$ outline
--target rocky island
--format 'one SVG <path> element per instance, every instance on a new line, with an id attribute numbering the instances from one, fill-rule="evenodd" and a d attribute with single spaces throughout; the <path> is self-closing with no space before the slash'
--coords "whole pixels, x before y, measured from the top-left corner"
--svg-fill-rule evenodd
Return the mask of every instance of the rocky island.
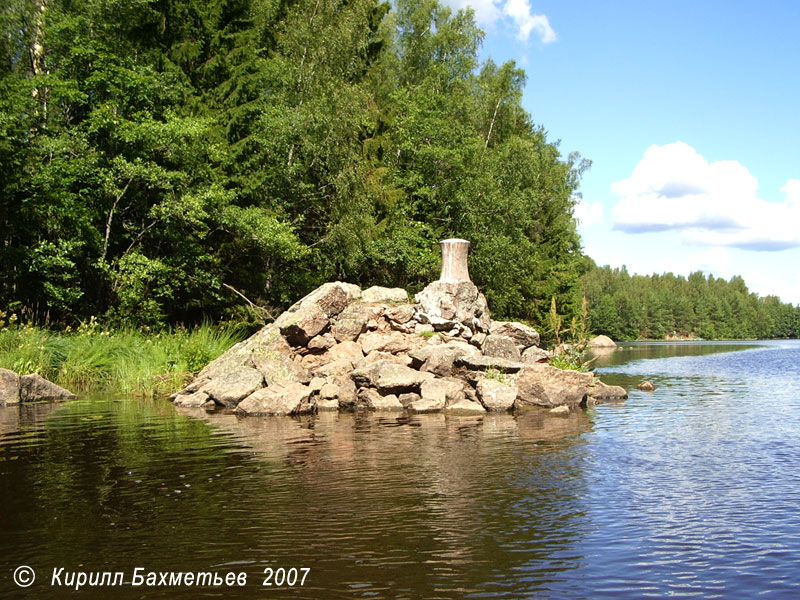
<path id="1" fill-rule="evenodd" d="M 292 415 L 319 411 L 368 409 L 419 412 L 447 411 L 472 414 L 536 407 L 566 412 L 579 405 L 604 400 L 622 400 L 628 396 L 623 388 L 602 384 L 592 373 L 558 369 L 546 363 L 551 355 L 541 347 L 538 331 L 522 323 L 492 320 L 485 297 L 469 278 L 467 262 L 468 241 L 455 239 L 442 241 L 442 276 L 417 294 L 411 303 L 404 289 L 374 286 L 364 290 L 352 283 L 328 282 L 296 303 L 271 323 L 206 366 L 188 386 L 170 398 L 178 407 L 233 407 L 238 414 L 251 416 Z"/>

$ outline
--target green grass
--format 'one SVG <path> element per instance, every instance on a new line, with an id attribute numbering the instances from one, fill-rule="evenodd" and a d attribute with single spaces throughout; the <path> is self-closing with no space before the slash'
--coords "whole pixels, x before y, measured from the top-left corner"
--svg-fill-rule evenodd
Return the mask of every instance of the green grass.
<path id="1" fill-rule="evenodd" d="M 0 366 L 24 374 L 35 372 L 73 391 L 110 391 L 146 397 L 168 394 L 180 388 L 205 365 L 242 339 L 242 332 L 235 327 L 215 327 L 205 324 L 192 329 L 174 329 L 156 333 L 143 332 L 135 329 L 103 330 L 93 320 L 74 331 L 55 332 L 28 326 L 0 328 Z"/>

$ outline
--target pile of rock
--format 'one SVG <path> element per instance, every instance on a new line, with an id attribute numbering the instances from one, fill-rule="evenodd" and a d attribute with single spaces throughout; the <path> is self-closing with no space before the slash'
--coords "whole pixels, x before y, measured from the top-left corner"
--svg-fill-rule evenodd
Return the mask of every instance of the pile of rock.
<path id="1" fill-rule="evenodd" d="M 534 406 L 552 408 L 561 406 L 572 407 L 593 399 L 622 399 L 628 396 L 623 389 L 600 385 L 590 373 L 560 370 L 545 364 L 550 354 L 539 347 L 540 337 L 534 329 L 521 323 L 492 321 L 484 297 L 471 281 L 436 281 L 424 289 L 411 304 L 403 289 L 374 287 L 362 291 L 357 285 L 339 282 L 327 283 L 302 299 L 273 322 L 205 367 L 191 384 L 171 398 L 178 406 L 229 407 L 244 415 L 286 415 L 328 410 L 374 409 L 417 412 L 450 411 L 474 413 Z"/>
<path id="2" fill-rule="evenodd" d="M 0 407 L 7 405 L 44 400 L 52 400 L 73 399 L 78 397 L 71 392 L 51 382 L 35 373 L 22 376 L 11 370 L 0 368 Z"/>

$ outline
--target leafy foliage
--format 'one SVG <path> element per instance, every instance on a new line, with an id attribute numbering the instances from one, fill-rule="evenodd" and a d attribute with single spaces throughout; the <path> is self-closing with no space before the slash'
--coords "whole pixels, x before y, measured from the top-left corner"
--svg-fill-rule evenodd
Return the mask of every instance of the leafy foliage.
<path id="1" fill-rule="evenodd" d="M 542 322 L 554 297 L 567 320 L 579 313 L 579 279 L 586 268 L 572 214 L 579 178 L 589 164 L 576 155 L 564 157 L 520 104 L 526 74 L 512 62 L 500 65 L 477 58 L 483 36 L 470 9 L 454 12 L 432 0 L 399 0 L 392 5 L 374 0 L 47 0 L 12 0 L 0 18 L 0 307 L 33 324 L 72 323 L 102 314 L 111 324 L 145 326 L 274 313 L 325 280 L 340 278 L 363 284 L 399 285 L 415 292 L 437 276 L 440 239 L 459 236 L 472 240 L 472 276 L 487 295 L 494 313 Z"/>
<path id="2" fill-rule="evenodd" d="M 670 273 L 646 276 L 630 275 L 625 268 L 615 269 L 605 266 L 588 270 L 583 279 L 584 290 L 589 302 L 589 315 L 590 327 L 595 333 L 608 335 L 613 339 L 662 339 L 669 336 L 715 339 L 797 338 L 800 333 L 800 308 L 782 302 L 775 296 L 760 297 L 750 292 L 740 276 L 726 280 L 694 271 L 687 279 Z"/>

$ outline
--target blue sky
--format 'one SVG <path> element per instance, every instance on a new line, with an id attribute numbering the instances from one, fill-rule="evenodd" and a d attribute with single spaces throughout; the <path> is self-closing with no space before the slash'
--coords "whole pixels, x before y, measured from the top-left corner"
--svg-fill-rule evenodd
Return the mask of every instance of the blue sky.
<path id="1" fill-rule="evenodd" d="M 800 38 L 795 30 L 800 22 L 800 2 L 769 0 L 760 3 L 736 1 L 628 1 L 445 0 L 455 8 L 471 5 L 486 35 L 482 54 L 499 62 L 514 59 L 528 74 L 523 105 L 565 153 L 576 151 L 594 163 L 581 184 L 582 201 L 576 213 L 585 250 L 599 265 L 626 266 L 630 272 L 685 274 L 698 269 L 725 278 L 741 274 L 751 290 L 762 295 L 773 294 L 792 304 L 800 303 Z"/>

